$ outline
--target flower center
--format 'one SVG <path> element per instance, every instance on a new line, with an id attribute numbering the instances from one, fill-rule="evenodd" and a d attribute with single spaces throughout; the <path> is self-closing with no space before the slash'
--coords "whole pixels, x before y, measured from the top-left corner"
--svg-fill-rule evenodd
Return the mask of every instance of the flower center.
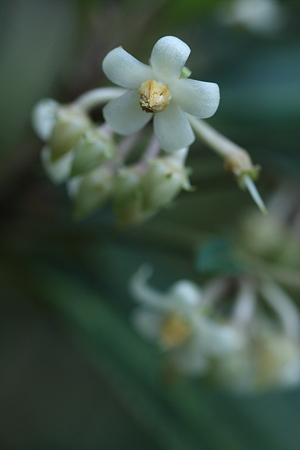
<path id="1" fill-rule="evenodd" d="M 175 313 L 169 313 L 164 319 L 161 331 L 160 336 L 161 343 L 164 348 L 169 349 L 176 347 L 182 344 L 189 336 L 191 332 L 189 322 L 184 318 Z"/>
<path id="2" fill-rule="evenodd" d="M 144 82 L 139 89 L 140 97 L 140 103 L 141 107 L 145 112 L 154 113 L 160 112 L 166 109 L 167 105 L 168 106 L 172 96 L 167 86 L 160 83 L 155 80 L 149 80 Z"/>

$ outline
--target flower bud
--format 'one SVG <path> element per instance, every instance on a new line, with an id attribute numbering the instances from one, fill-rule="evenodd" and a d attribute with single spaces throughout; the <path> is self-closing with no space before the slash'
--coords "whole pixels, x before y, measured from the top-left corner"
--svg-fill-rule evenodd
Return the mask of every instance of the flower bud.
<path id="1" fill-rule="evenodd" d="M 72 151 L 69 152 L 61 156 L 61 157 L 54 161 L 51 160 L 51 149 L 47 146 L 43 146 L 41 153 L 41 159 L 42 165 L 46 173 L 52 182 L 58 184 L 63 182 L 69 177 L 71 169 L 73 159 L 74 155 Z"/>
<path id="2" fill-rule="evenodd" d="M 106 202 L 111 194 L 113 185 L 113 174 L 112 169 L 102 165 L 101 167 L 83 176 L 75 177 L 68 183 L 68 188 L 70 197 L 73 198 L 73 215 L 75 219 L 81 219 L 93 212 L 99 207 Z"/>
<path id="3" fill-rule="evenodd" d="M 161 207 L 171 202 L 180 191 L 183 188 L 187 190 L 191 189 L 188 178 L 187 171 L 181 162 L 176 161 L 172 156 L 168 157 L 158 158 L 149 162 L 149 167 L 143 179 L 143 194 L 144 192 L 143 205 L 145 210 L 156 209 Z"/>
<path id="4" fill-rule="evenodd" d="M 136 167 L 132 166 L 133 167 L 125 167 L 120 170 L 115 182 L 113 195 L 114 199 L 113 203 L 114 211 L 117 217 L 118 224 L 122 226 L 142 222 L 148 215 L 143 213 L 142 204 L 142 175 Z"/>
<path id="5" fill-rule="evenodd" d="M 260 257 L 272 259 L 276 258 L 279 254 L 282 246 L 287 240 L 287 229 L 282 222 L 272 215 L 264 216 L 255 211 L 248 214 L 243 217 L 241 222 L 240 229 L 239 244 L 248 252 Z"/>
<path id="6" fill-rule="evenodd" d="M 71 176 L 74 176 L 89 172 L 113 157 L 115 153 L 116 147 L 114 141 L 106 136 L 102 130 L 98 129 L 88 129 L 80 138 L 75 145 L 74 150 L 74 158 L 72 167 Z"/>
<path id="7" fill-rule="evenodd" d="M 65 107 L 60 107 L 58 111 L 51 135 L 48 144 L 51 149 L 52 156 L 51 157 L 53 162 L 63 155 L 71 150 L 85 131 L 91 127 L 91 122 L 88 116 L 84 112 L 77 108 L 72 106 L 67 106 Z"/>

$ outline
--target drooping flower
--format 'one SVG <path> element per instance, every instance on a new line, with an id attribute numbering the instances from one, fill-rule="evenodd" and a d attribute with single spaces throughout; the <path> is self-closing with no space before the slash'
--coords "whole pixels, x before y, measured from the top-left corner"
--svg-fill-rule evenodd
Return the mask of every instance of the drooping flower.
<path id="1" fill-rule="evenodd" d="M 115 132 L 125 135 L 135 133 L 150 121 L 153 115 L 154 123 L 154 130 L 161 147 L 167 151 L 174 151 L 190 145 L 195 138 L 187 116 L 189 114 L 198 118 L 208 118 L 214 114 L 219 104 L 219 89 L 217 84 L 213 83 L 198 81 L 186 78 L 180 78 L 187 59 L 190 53 L 190 48 L 181 40 L 172 36 L 166 36 L 157 41 L 153 48 L 149 65 L 143 64 L 128 53 L 120 46 L 109 52 L 103 61 L 103 71 L 110 80 L 117 84 L 130 90 L 125 94 L 111 101 L 104 107 L 103 112 L 105 119 Z"/>

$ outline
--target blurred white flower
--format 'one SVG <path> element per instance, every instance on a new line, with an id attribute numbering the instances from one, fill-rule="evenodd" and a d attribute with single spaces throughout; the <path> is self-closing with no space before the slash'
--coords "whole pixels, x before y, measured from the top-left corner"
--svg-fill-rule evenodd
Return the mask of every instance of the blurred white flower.
<path id="1" fill-rule="evenodd" d="M 227 355 L 240 347 L 239 335 L 233 327 L 225 324 L 218 323 L 209 317 L 207 306 L 202 300 L 202 291 L 195 283 L 185 280 L 178 281 L 164 294 L 153 289 L 146 284 L 152 270 L 144 265 L 135 275 L 130 282 L 130 289 L 134 299 L 142 305 L 134 311 L 132 318 L 135 327 L 145 338 L 160 345 L 161 349 L 167 353 L 174 366 L 179 373 L 190 375 L 202 375 L 209 371 L 212 358 L 221 355 Z"/>
<path id="2" fill-rule="evenodd" d="M 116 84 L 129 89 L 125 94 L 111 101 L 104 107 L 103 112 L 105 119 L 116 133 L 128 135 L 136 132 L 149 122 L 154 115 L 154 131 L 163 150 L 172 151 L 189 146 L 195 138 L 186 113 L 199 118 L 207 118 L 213 115 L 219 106 L 219 89 L 217 84 L 198 81 L 180 77 L 191 49 L 181 40 L 172 36 L 166 36 L 157 41 L 153 48 L 149 65 L 143 64 L 128 53 L 120 46 L 109 52 L 103 61 L 103 71 L 110 80 Z"/>
<path id="3" fill-rule="evenodd" d="M 267 317 L 258 317 L 252 326 L 251 331 L 241 348 L 231 354 L 217 358 L 211 375 L 214 382 L 222 386 L 237 392 L 244 393 L 298 385 L 300 381 L 300 345 L 299 340 L 291 338 L 279 329 Z"/>
<path id="4" fill-rule="evenodd" d="M 286 16 L 281 4 L 276 0 L 236 0 L 224 3 L 221 7 L 219 14 L 220 20 L 226 25 L 241 25 L 253 32 L 260 34 L 272 35 L 280 30 L 283 26 L 286 20 Z"/>

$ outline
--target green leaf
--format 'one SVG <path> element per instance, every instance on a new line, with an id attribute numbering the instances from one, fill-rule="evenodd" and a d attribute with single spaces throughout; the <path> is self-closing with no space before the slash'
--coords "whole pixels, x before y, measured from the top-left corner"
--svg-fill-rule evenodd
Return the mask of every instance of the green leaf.
<path id="1" fill-rule="evenodd" d="M 242 262 L 241 263 L 234 254 L 232 241 L 225 237 L 216 237 L 209 240 L 200 247 L 196 254 L 195 266 L 201 273 L 205 274 L 214 272 L 226 275 L 227 274 L 235 274 L 240 273 L 246 270 L 246 268 Z"/>

